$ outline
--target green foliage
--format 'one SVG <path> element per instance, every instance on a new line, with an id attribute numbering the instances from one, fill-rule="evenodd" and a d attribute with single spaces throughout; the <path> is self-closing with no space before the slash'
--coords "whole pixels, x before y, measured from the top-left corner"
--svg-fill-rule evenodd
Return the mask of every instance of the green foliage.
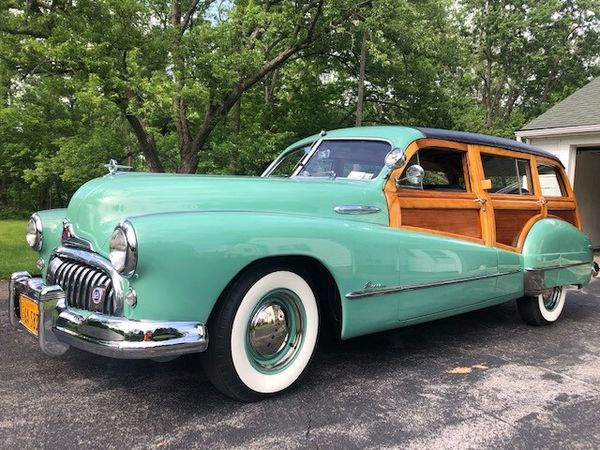
<path id="1" fill-rule="evenodd" d="M 69 197 L 82 182 L 104 173 L 103 166 L 111 157 L 144 170 L 257 175 L 288 143 L 321 130 L 354 125 L 362 40 L 366 37 L 366 46 L 363 124 L 396 123 L 468 130 L 513 137 L 514 131 L 599 73 L 597 57 L 600 52 L 600 6 L 597 0 L 517 0 L 385 0 L 371 1 L 349 0 L 246 0 L 219 2 L 208 0 L 84 0 L 75 2 L 30 0 L 0 0 L 0 208 L 3 214 L 67 205 Z"/>
<path id="2" fill-rule="evenodd" d="M 0 280 L 8 280 L 12 272 L 25 270 L 33 274 L 39 272 L 35 265 L 36 260 L 38 256 L 27 244 L 25 238 L 26 220 L 0 220 Z"/>
<path id="3" fill-rule="evenodd" d="M 543 0 L 539 1 L 523 0 L 512 1 L 460 0 L 455 18 L 462 35 L 463 62 L 459 65 L 463 81 L 458 83 L 463 92 L 468 93 L 467 108 L 471 129 L 512 137 L 515 130 L 587 82 L 591 77 L 599 74 L 597 57 L 600 52 L 600 3 L 596 0 Z M 466 100 L 458 98 L 459 105 Z"/>

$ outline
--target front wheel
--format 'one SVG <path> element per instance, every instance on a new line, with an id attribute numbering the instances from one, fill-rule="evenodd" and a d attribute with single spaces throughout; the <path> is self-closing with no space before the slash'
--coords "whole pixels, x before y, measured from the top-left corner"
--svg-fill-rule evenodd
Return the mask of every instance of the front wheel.
<path id="1" fill-rule="evenodd" d="M 547 325 L 556 322 L 560 316 L 565 304 L 566 290 L 563 285 L 549 289 L 538 295 L 534 296 L 527 296 L 517 300 L 518 310 L 522 319 L 529 324 L 538 326 Z"/>
<path id="2" fill-rule="evenodd" d="M 319 311 L 315 294 L 306 277 L 287 268 L 265 266 L 255 271 L 248 271 L 235 281 L 216 307 L 209 324 L 210 342 L 204 357 L 204 367 L 209 379 L 221 392 L 239 401 L 255 401 L 288 389 L 296 383 L 304 372 L 312 357 L 316 346 L 319 330 Z"/>

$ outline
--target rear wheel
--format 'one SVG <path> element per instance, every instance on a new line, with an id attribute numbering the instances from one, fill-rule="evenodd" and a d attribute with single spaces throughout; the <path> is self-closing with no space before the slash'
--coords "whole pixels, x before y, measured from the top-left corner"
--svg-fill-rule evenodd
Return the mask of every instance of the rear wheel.
<path id="1" fill-rule="evenodd" d="M 241 401 L 255 401 L 291 388 L 301 377 L 313 356 L 319 332 L 319 312 L 315 294 L 306 277 L 289 268 L 268 266 L 252 271 L 248 271 L 235 281 L 215 310 L 209 324 L 210 340 L 204 359 L 205 370 L 212 383 L 224 394 Z"/>
<path id="2" fill-rule="evenodd" d="M 538 326 L 551 324 L 558 320 L 564 307 L 566 294 L 566 290 L 563 285 L 549 289 L 538 295 L 534 296 L 527 296 L 522 298 L 517 301 L 518 309 L 521 317 L 526 323 Z"/>

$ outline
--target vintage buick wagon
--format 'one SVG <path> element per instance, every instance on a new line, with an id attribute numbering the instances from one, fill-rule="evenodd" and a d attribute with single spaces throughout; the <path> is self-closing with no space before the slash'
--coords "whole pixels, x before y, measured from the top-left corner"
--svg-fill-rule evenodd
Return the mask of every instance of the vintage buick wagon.
<path id="1" fill-rule="evenodd" d="M 589 239 L 581 230 L 575 198 L 559 160 L 542 150 L 510 140 L 450 131 L 392 126 L 334 130 L 304 139 L 285 150 L 260 177 L 185 176 L 120 172 L 114 161 L 107 176 L 87 182 L 73 197 L 68 208 L 34 213 L 27 227 L 27 241 L 39 254 L 40 277 L 19 271 L 10 279 L 10 323 L 36 336 L 44 353 L 61 356 L 71 346 L 108 357 L 166 359 L 187 353 L 202 352 L 208 378 L 225 394 L 247 402 L 289 389 L 308 367 L 321 331 L 333 332 L 343 339 L 444 317 L 516 299 L 521 317 L 531 325 L 555 323 L 564 307 L 566 287 L 587 285 L 595 269 Z"/>

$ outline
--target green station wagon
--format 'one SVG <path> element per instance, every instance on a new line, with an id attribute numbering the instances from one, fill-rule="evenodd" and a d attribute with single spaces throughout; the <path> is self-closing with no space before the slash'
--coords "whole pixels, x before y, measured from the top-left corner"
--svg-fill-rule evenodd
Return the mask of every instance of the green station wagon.
<path id="1" fill-rule="evenodd" d="M 238 400 L 252 401 L 287 390 L 299 380 L 314 354 L 320 332 L 332 332 L 343 339 L 445 317 L 517 299 L 519 313 L 528 324 L 543 325 L 557 321 L 565 304 L 566 286 L 585 286 L 596 271 L 589 237 L 582 231 L 575 198 L 560 161 L 549 153 L 519 142 L 475 134 L 433 129 L 392 126 L 334 130 L 311 136 L 288 147 L 260 177 L 189 176 L 122 172 L 113 160 L 107 176 L 87 182 L 74 195 L 67 208 L 36 212 L 27 226 L 27 241 L 40 255 L 38 277 L 22 271 L 11 276 L 9 312 L 11 324 L 36 337 L 43 352 L 56 357 L 73 347 L 109 357 L 166 360 L 184 354 L 201 352 L 208 377 L 220 391 Z"/>

